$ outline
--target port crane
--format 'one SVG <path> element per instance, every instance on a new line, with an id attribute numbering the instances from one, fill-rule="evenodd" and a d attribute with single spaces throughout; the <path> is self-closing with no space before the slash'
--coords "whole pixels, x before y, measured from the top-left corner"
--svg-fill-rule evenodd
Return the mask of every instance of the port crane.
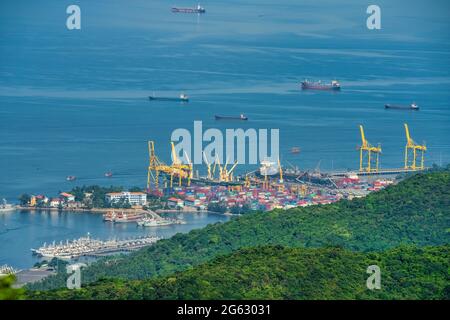
<path id="1" fill-rule="evenodd" d="M 360 154 L 360 167 L 359 172 L 378 172 L 379 168 L 379 156 L 382 150 L 380 144 L 376 147 L 370 144 L 365 138 L 364 129 L 362 125 L 359 126 L 361 136 L 362 144 L 359 148 Z M 372 156 L 373 152 L 376 156 L 375 159 L 375 168 L 371 165 L 373 164 L 373 160 Z M 367 161 L 364 165 L 364 155 L 368 156 L 367 157 Z"/>
<path id="2" fill-rule="evenodd" d="M 405 147 L 404 164 L 404 168 L 407 169 L 418 170 L 416 169 L 423 170 L 424 168 L 424 153 L 428 150 L 424 142 L 422 145 L 417 144 L 411 137 L 408 126 L 405 122 L 404 126 L 406 135 L 407 143 Z M 417 165 L 417 154 L 418 150 L 420 153 L 420 165 Z M 412 160 L 409 159 L 412 152 Z"/>
<path id="3" fill-rule="evenodd" d="M 205 163 L 207 167 L 207 179 L 212 181 L 213 177 L 211 169 L 211 165 L 208 161 L 208 160 L 204 152 L 203 151 L 203 156 Z"/>
<path id="4" fill-rule="evenodd" d="M 152 182 L 157 190 L 159 186 L 159 176 L 161 173 L 170 176 L 170 187 L 174 186 L 173 185 L 173 178 L 174 176 L 179 178 L 179 185 L 180 187 L 183 179 L 188 179 L 188 184 L 190 184 L 190 179 L 192 176 L 192 164 L 182 164 L 176 155 L 173 143 L 172 144 L 172 164 L 168 165 L 162 162 L 157 156 L 155 152 L 155 146 L 154 141 L 148 141 L 149 161 L 147 180 L 147 190 L 151 191 Z"/>

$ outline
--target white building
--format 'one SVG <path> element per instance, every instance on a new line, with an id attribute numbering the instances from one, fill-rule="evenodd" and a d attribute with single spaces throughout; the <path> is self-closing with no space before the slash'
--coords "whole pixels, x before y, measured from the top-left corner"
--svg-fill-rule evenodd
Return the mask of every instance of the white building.
<path id="1" fill-rule="evenodd" d="M 123 199 L 128 201 L 131 205 L 145 205 L 147 202 L 147 194 L 142 192 L 117 192 L 113 193 L 107 193 L 106 196 L 106 201 L 110 203 L 114 203 L 118 202 Z"/>

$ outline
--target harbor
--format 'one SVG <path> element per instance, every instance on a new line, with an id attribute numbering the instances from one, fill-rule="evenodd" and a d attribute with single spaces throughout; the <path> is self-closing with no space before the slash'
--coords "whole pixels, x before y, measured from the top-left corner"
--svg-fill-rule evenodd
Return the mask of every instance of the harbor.
<path id="1" fill-rule="evenodd" d="M 201 228 L 209 224 L 228 221 L 230 217 L 226 215 L 195 211 L 190 214 L 183 214 L 178 211 L 174 212 L 163 212 L 159 214 L 164 218 L 186 221 L 182 224 L 172 224 L 163 226 L 147 227 L 138 226 L 137 223 L 105 223 L 101 214 L 84 211 L 33 210 L 15 210 L 0 215 L 0 243 L 9 244 L 0 246 L 0 264 L 6 264 L 18 270 L 28 269 L 38 262 L 49 259 L 33 255 L 30 249 L 37 249 L 45 243 L 49 245 L 55 242 L 55 244 L 64 243 L 69 239 L 77 239 L 90 233 L 91 237 L 103 241 L 114 239 L 129 239 L 143 237 L 169 238 L 177 233 L 185 233 L 191 230 Z"/>
<path id="2" fill-rule="evenodd" d="M 83 256 L 98 256 L 117 253 L 134 251 L 156 243 L 159 239 L 158 237 L 150 236 L 118 240 L 114 239 L 104 241 L 96 239 L 92 239 L 89 234 L 87 236 L 72 240 L 68 240 L 64 243 L 61 241 L 58 245 L 54 242 L 49 245 L 45 244 L 39 248 L 35 249 L 31 249 L 32 253 L 45 258 L 73 259 Z"/>

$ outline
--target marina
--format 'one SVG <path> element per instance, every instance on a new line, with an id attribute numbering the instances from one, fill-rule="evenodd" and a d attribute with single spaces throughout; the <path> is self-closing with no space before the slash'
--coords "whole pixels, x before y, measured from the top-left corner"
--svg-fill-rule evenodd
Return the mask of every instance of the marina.
<path id="1" fill-rule="evenodd" d="M 91 237 L 105 241 L 112 239 L 128 239 L 144 237 L 168 238 L 177 233 L 186 233 L 193 229 L 201 228 L 212 223 L 227 221 L 231 218 L 224 215 L 195 211 L 188 214 L 183 214 L 178 211 L 169 213 L 160 213 L 161 218 L 182 220 L 186 223 L 149 227 L 139 227 L 136 222 L 132 223 L 104 223 L 102 214 L 95 211 L 72 211 L 68 210 L 62 212 L 50 210 L 31 211 L 27 210 L 14 210 L 0 215 L 0 242 L 10 244 L 6 246 L 0 246 L 0 265 L 7 264 L 17 269 L 27 269 L 31 267 L 37 262 L 47 259 L 41 256 L 30 254 L 30 248 L 40 248 L 45 243 L 65 244 L 67 239 L 77 239 L 85 236 L 89 232 Z"/>
<path id="2" fill-rule="evenodd" d="M 31 249 L 32 253 L 37 255 L 40 257 L 66 259 L 71 259 L 83 256 L 93 256 L 105 254 L 109 254 L 136 250 L 153 244 L 160 239 L 158 237 L 150 236 L 119 240 L 114 239 L 104 241 L 96 239 L 92 239 L 89 234 L 87 236 L 69 241 L 68 239 L 64 244 L 62 241 L 58 244 L 54 242 L 50 245 L 45 244 L 37 249 Z"/>

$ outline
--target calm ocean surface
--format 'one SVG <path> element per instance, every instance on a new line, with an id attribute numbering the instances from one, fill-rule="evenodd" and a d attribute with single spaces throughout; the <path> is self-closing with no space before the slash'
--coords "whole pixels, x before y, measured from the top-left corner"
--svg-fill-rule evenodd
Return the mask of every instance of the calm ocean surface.
<path id="1" fill-rule="evenodd" d="M 145 186 L 147 159 L 146 140 L 155 140 L 157 153 L 163 161 L 169 161 L 169 143 L 171 132 L 177 128 L 193 129 L 193 120 L 203 120 L 203 128 L 279 128 L 282 160 L 304 168 L 314 168 L 321 159 L 322 170 L 358 168 L 359 124 L 363 124 L 369 141 L 383 144 L 382 167 L 398 167 L 402 165 L 405 140 L 403 123 L 408 122 L 414 139 L 428 145 L 427 165 L 450 162 L 449 126 L 450 122 L 450 40 L 448 14 L 450 7 L 449 1 L 376 1 L 382 11 L 382 29 L 374 31 L 366 29 L 367 3 L 363 1 L 233 0 L 202 1 L 207 13 L 203 15 L 170 13 L 173 1 L 113 0 L 75 1 L 81 6 L 82 27 L 80 31 L 68 31 L 65 26 L 66 9 L 73 1 L 6 1 L 0 2 L 0 197 L 14 202 L 22 192 L 53 194 L 83 184 Z M 87 231 L 98 237 L 120 234 L 120 230 L 106 228 L 99 217 L 85 214 L 69 215 L 20 213 L 0 218 L 9 231 L 0 233 L 0 263 L 9 263 L 21 267 L 30 263 L 29 248 L 45 241 L 82 235 Z M 301 92 L 297 83 L 305 78 L 328 81 L 336 77 L 342 84 L 342 92 Z M 154 92 L 159 95 L 177 95 L 183 91 L 192 97 L 189 103 L 150 103 L 146 97 Z M 384 103 L 409 104 L 414 101 L 422 107 L 419 112 L 384 110 Z M 250 117 L 247 123 L 215 122 L 214 114 L 238 115 L 242 113 Z M 177 6 L 194 6 L 196 1 L 178 0 Z M 301 146 L 300 156 L 288 153 L 291 146 Z M 13 253 L 14 245 L 27 256 L 19 259 Z M 65 182 L 66 175 L 78 176 L 77 182 Z M 102 175 L 110 170 L 115 174 L 110 180 Z M 238 166 L 237 172 L 255 168 Z"/>

